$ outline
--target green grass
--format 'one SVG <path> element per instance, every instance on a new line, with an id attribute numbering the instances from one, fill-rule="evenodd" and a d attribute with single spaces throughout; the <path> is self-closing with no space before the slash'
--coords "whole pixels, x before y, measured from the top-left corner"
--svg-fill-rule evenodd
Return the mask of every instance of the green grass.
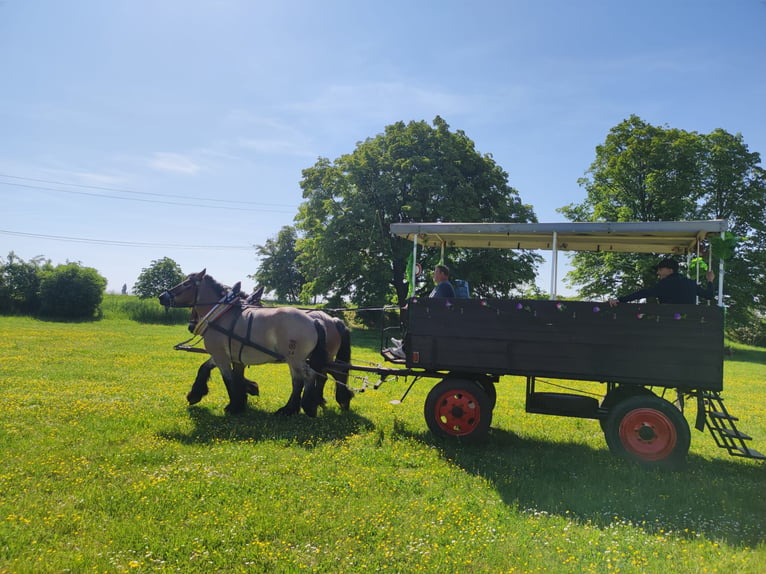
<path id="1" fill-rule="evenodd" d="M 140 323 L 174 325 L 187 323 L 190 315 L 189 309 L 183 308 L 173 309 L 166 309 L 161 306 L 156 298 L 148 299 L 140 299 L 136 296 L 105 294 L 101 307 L 102 317 L 113 319 L 130 319 Z"/>
<path id="2" fill-rule="evenodd" d="M 688 467 L 680 473 L 649 471 L 614 458 L 608 451 L 597 421 L 526 414 L 523 409 L 524 381 L 508 377 L 499 384 L 493 427 L 486 443 L 473 446 L 435 440 L 427 431 L 422 414 L 424 398 L 436 380 L 419 380 L 400 406 L 388 402 L 402 397 L 410 381 L 391 381 L 356 396 L 350 413 L 339 412 L 332 399 L 315 420 L 304 415 L 281 419 L 270 414 L 286 402 L 290 382 L 285 365 L 250 368 L 247 374 L 262 385 L 244 416 L 224 416 L 227 398 L 219 375 L 214 372 L 210 395 L 191 408 L 184 399 L 203 355 L 173 351 L 171 346 L 189 336 L 182 325 L 139 324 L 106 307 L 102 322 L 65 324 L 0 316 L 0 453 L 0 572 L 418 572 L 716 572 L 759 573 L 766 562 L 765 464 L 727 456 L 708 435 L 693 431 Z M 766 350 L 737 346 L 726 363 L 724 398 L 757 449 L 766 452 Z M 378 362 L 376 333 L 356 333 L 353 362 Z"/>

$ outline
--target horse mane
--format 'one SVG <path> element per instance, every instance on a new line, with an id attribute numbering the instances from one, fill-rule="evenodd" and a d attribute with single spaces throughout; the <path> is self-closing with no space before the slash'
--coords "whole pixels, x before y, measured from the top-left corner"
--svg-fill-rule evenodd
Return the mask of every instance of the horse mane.
<path id="1" fill-rule="evenodd" d="M 229 290 L 222 284 L 209 275 L 205 275 L 203 280 L 209 283 L 212 288 L 217 292 L 219 296 L 225 295 Z"/>

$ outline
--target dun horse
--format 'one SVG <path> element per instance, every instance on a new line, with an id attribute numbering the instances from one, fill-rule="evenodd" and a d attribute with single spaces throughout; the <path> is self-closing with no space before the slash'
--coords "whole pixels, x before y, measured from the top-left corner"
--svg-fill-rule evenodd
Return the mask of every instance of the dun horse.
<path id="1" fill-rule="evenodd" d="M 243 376 L 244 366 L 286 361 L 291 374 L 292 392 L 286 405 L 278 410 L 278 414 L 293 415 L 302 408 L 310 416 L 315 416 L 320 402 L 314 374 L 324 372 L 332 358 L 328 352 L 326 331 L 321 322 L 303 311 L 291 307 L 269 308 L 244 307 L 238 302 L 226 305 L 219 296 L 225 288 L 204 271 L 189 275 L 185 281 L 161 294 L 160 303 L 166 306 L 188 306 L 193 308 L 205 323 L 202 334 L 206 350 L 210 353 L 213 364 L 219 368 L 227 388 L 230 401 L 226 408 L 227 412 L 236 413 L 245 409 L 247 402 L 247 387 Z"/>
<path id="2" fill-rule="evenodd" d="M 326 332 L 326 344 L 328 356 L 328 362 L 336 361 L 346 363 L 350 362 L 351 354 L 350 333 L 343 321 L 318 310 L 307 311 L 312 318 L 321 322 Z M 214 360 L 210 358 L 199 367 L 195 380 L 190 391 L 187 395 L 188 402 L 192 405 L 201 401 L 209 392 L 208 383 L 212 372 L 216 367 Z M 347 384 L 349 371 L 340 369 L 329 371 L 335 380 L 335 399 L 342 410 L 348 410 L 353 394 Z M 263 286 L 248 296 L 238 293 L 239 282 L 231 291 L 239 297 L 241 303 L 245 306 L 263 307 L 262 299 Z M 244 378 L 244 365 L 234 364 L 233 368 L 236 376 L 238 369 L 245 382 L 247 393 L 251 395 L 259 395 L 259 388 L 257 382 Z M 316 387 L 317 397 L 320 405 L 326 404 L 324 397 L 324 386 L 326 382 L 328 370 L 321 372 L 316 380 Z M 200 318 L 193 308 L 188 328 L 194 334 Z M 219 293 L 219 297 L 224 297 L 227 293 L 225 288 Z"/>

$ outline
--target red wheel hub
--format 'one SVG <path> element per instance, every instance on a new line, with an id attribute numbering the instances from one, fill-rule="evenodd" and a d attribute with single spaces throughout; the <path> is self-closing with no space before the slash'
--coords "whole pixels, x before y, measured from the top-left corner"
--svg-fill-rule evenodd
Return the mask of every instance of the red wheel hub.
<path id="1" fill-rule="evenodd" d="M 640 408 L 629 412 L 622 420 L 619 427 L 619 437 L 626 451 L 631 454 L 646 461 L 656 461 L 665 459 L 671 455 L 677 444 L 678 439 L 676 429 L 672 421 L 660 411 L 648 408 Z"/>
<path id="2" fill-rule="evenodd" d="M 435 404 L 435 419 L 440 427 L 447 433 L 454 436 L 461 436 L 470 434 L 476 429 L 481 420 L 481 410 L 476 397 L 469 392 L 462 390 L 458 391 L 450 391 L 443 394 Z"/>

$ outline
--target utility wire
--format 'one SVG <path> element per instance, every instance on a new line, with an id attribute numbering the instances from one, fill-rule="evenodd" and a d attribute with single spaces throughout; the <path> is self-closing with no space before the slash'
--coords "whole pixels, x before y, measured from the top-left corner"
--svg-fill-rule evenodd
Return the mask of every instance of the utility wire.
<path id="1" fill-rule="evenodd" d="M 0 174 L 0 177 L 22 181 L 68 186 L 85 189 L 100 190 L 126 194 L 183 199 L 183 202 L 165 201 L 154 199 L 145 199 L 134 197 L 126 197 L 42 186 L 29 183 L 18 183 L 7 181 L 0 181 L 1 185 L 89 196 L 109 199 L 113 199 L 187 207 L 200 207 L 208 209 L 222 209 L 242 211 L 252 211 L 276 213 L 294 213 L 297 208 L 286 204 L 273 204 L 262 202 L 231 200 L 193 196 L 186 196 L 175 194 L 161 194 L 98 186 L 70 183 Z M 196 203 L 190 203 L 189 200 L 223 204 L 232 204 L 230 205 L 204 205 Z M 244 207 L 247 205 L 264 207 Z"/>
<path id="2" fill-rule="evenodd" d="M 65 241 L 101 245 L 107 245 L 125 247 L 160 248 L 167 247 L 165 248 L 200 250 L 254 250 L 254 245 L 245 246 L 239 245 L 199 245 L 195 246 L 165 243 L 150 243 L 96 239 L 49 235 L 0 230 L 0 234 L 41 239 L 60 241 Z"/>

